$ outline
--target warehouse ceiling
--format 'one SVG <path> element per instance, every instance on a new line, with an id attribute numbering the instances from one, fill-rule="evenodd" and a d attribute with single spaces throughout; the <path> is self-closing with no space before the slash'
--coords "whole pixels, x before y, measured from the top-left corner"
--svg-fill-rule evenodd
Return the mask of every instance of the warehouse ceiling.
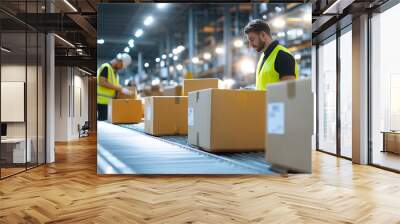
<path id="1" fill-rule="evenodd" d="M 317 44 L 323 40 L 334 34 L 339 28 L 339 30 L 351 24 L 353 17 L 356 17 L 363 13 L 372 12 L 381 6 L 390 1 L 391 0 L 312 0 L 312 15 L 312 26 L 313 44 Z"/>
<path id="2" fill-rule="evenodd" d="M 97 57 L 105 60 L 109 60 L 126 47 L 129 41 L 134 35 L 135 30 L 140 27 L 145 29 L 143 36 L 135 39 L 135 46 L 129 54 L 133 55 L 140 50 L 144 52 L 144 60 L 153 60 L 167 48 L 166 38 L 168 34 L 172 43 L 170 49 L 179 44 L 184 45 L 187 39 L 188 27 L 188 7 L 196 8 L 195 18 L 200 18 L 198 25 L 198 45 L 206 44 L 214 39 L 222 38 L 223 10 L 223 5 L 210 7 L 210 4 L 199 4 L 195 7 L 191 4 L 182 3 L 194 1 L 179 1 L 181 4 L 171 4 L 163 10 L 158 10 L 155 4 L 146 4 L 152 1 L 80 0 L 70 0 L 66 1 L 56 0 L 50 0 L 52 8 L 46 7 L 45 0 L 30 1 L 0 0 L 0 16 L 2 31 L 10 33 L 7 37 L 12 39 L 11 33 L 16 33 L 27 28 L 39 32 L 52 32 L 56 34 L 56 65 L 71 65 L 83 67 L 95 73 L 97 65 L 96 61 Z M 143 17 L 153 12 L 155 20 L 153 26 L 143 28 Z M 240 10 L 240 15 L 246 17 L 251 10 L 248 3 L 233 10 Z M 133 4 L 114 10 L 120 3 L 130 3 L 144 3 L 142 4 Z M 104 44 L 97 50 L 96 38 L 105 40 Z M 283 3 L 288 1 L 268 1 L 272 3 L 277 2 Z M 111 5 L 107 4 L 97 5 L 99 3 L 115 3 Z M 99 17 L 96 13 L 99 5 Z M 290 2 L 304 2 L 298 0 Z M 224 3 L 233 1 L 220 1 Z M 243 17 L 244 21 L 249 19 Z"/>

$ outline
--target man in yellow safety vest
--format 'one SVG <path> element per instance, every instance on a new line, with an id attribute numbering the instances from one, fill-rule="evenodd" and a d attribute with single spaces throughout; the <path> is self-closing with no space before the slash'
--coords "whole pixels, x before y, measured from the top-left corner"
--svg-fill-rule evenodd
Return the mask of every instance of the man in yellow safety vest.
<path id="1" fill-rule="evenodd" d="M 269 25 L 264 20 L 258 19 L 250 21 L 244 29 L 250 47 L 254 48 L 258 52 L 262 54 L 258 62 L 256 73 L 256 90 L 267 90 L 267 85 L 281 81 L 298 79 L 299 68 L 292 54 L 276 40 L 272 40 L 270 29 Z"/>
<path id="2" fill-rule="evenodd" d="M 129 54 L 124 53 L 122 54 L 118 54 L 117 57 L 110 62 L 102 64 L 97 71 L 97 114 L 98 120 L 102 121 L 103 120 L 107 120 L 108 106 L 110 99 L 114 98 L 117 92 L 120 92 L 127 95 L 132 95 L 133 93 L 129 90 L 120 86 L 119 81 L 119 76 L 117 73 L 117 71 L 125 68 L 130 65 L 132 60 Z"/>

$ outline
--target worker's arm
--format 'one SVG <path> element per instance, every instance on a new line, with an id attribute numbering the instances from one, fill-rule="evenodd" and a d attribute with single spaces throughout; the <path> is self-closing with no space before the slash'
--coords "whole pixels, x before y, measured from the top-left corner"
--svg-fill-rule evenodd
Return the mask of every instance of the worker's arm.
<path id="1" fill-rule="evenodd" d="M 106 88 L 115 90 L 117 91 L 121 91 L 121 87 L 111 84 L 113 83 L 108 82 L 108 69 L 106 68 L 102 68 L 104 69 L 100 72 L 99 79 L 99 85 Z"/>
<path id="2" fill-rule="evenodd" d="M 294 80 L 296 79 L 295 68 L 295 61 L 294 57 L 290 54 L 283 51 L 279 51 L 277 57 L 275 61 L 275 70 L 279 73 L 279 77 L 280 81 Z"/>
<path id="3" fill-rule="evenodd" d="M 119 86 L 117 86 L 112 84 L 108 82 L 107 78 L 104 77 L 100 77 L 99 84 L 101 86 L 106 88 L 111 89 L 118 91 L 120 91 L 123 89 Z"/>

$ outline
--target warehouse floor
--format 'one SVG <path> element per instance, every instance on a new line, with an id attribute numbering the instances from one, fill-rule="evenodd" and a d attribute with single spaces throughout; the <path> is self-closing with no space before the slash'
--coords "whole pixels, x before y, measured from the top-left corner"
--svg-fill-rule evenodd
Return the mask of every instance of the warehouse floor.
<path id="1" fill-rule="evenodd" d="M 270 170 L 270 164 L 266 163 L 263 152 L 231 153 L 218 153 L 218 154 L 206 152 L 188 144 L 185 136 L 176 136 L 154 137 L 144 133 L 143 123 L 135 125 L 125 125 L 119 126 L 104 122 L 98 122 L 98 173 L 105 174 L 177 174 L 271 174 L 275 172 Z"/>
<path id="2" fill-rule="evenodd" d="M 196 175 L 168 176 L 100 175 L 96 174 L 96 139 L 94 136 L 65 144 L 57 144 L 56 149 L 56 163 L 43 166 L 0 181 L 0 223 L 37 223 L 41 222 L 68 223 L 237 223 L 334 223 L 342 222 L 351 223 L 397 223 L 400 219 L 400 200 L 393 200 L 400 197 L 400 179 L 398 174 L 367 166 L 354 165 L 349 161 L 318 152 L 313 152 L 313 174 L 281 176 L 275 175 L 224 175 L 200 176 Z"/>

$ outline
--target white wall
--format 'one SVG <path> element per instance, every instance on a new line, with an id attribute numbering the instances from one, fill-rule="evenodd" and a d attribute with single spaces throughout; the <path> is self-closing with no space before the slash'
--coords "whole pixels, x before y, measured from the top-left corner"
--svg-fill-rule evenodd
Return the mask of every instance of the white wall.
<path id="1" fill-rule="evenodd" d="M 88 119 L 88 81 L 87 77 L 83 76 L 84 74 L 75 68 L 69 67 L 56 67 L 56 77 L 55 110 L 56 128 L 55 141 L 70 141 L 79 137 L 78 128 L 78 124 L 83 125 Z"/>
<path id="2" fill-rule="evenodd" d="M 31 66 L 27 66 L 19 64 L 5 64 L 1 66 L 1 81 L 12 81 L 25 82 L 26 84 L 27 95 L 26 100 L 26 108 L 22 108 L 22 110 L 26 110 L 27 118 L 26 122 L 7 122 L 7 137 L 14 138 L 25 138 L 25 133 L 30 140 L 33 162 L 37 162 L 35 158 L 39 158 L 39 163 L 44 163 L 44 147 L 45 143 L 44 134 L 45 134 L 44 127 L 45 122 L 43 113 L 44 107 L 44 94 L 45 90 L 43 89 L 44 83 L 42 69 L 41 67 Z M 2 111 L 8 113 L 12 113 L 9 108 L 1 108 Z M 40 153 L 38 157 L 36 153 Z M 25 80 L 26 76 L 28 80 Z"/>

